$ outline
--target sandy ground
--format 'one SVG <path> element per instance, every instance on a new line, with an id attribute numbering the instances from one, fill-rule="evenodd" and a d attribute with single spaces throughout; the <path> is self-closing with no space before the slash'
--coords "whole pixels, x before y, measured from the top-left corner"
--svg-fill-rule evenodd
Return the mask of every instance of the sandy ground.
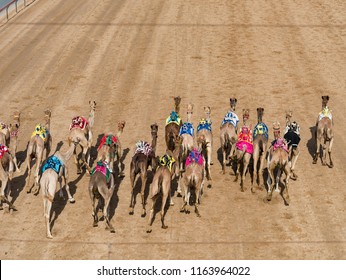
<path id="1" fill-rule="evenodd" d="M 256 1 L 194 0 L 157 1 L 109 0 L 38 1 L 0 27 L 0 56 L 1 120 L 10 124 L 12 112 L 19 109 L 22 113 L 18 154 L 21 163 L 26 159 L 26 145 L 36 124 L 43 121 L 43 112 L 47 107 L 52 110 L 51 131 L 54 149 L 58 142 L 66 140 L 71 119 L 78 114 L 88 116 L 88 100 L 97 100 L 92 156 L 95 156 L 96 138 L 103 133 L 116 131 L 117 121 L 126 120 L 126 126 L 121 139 L 124 151 L 125 178 L 119 181 L 111 205 L 114 234 L 106 230 L 103 222 L 96 228 L 92 227 L 91 205 L 87 189 L 89 177 L 85 174 L 78 177 L 73 161 L 69 162 L 70 186 L 77 203 L 57 199 L 54 203 L 56 218 L 52 230 L 53 240 L 46 239 L 41 195 L 26 194 L 23 189 L 26 177 L 25 164 L 21 164 L 21 172 L 15 174 L 12 184 L 13 202 L 19 210 L 12 213 L 0 212 L 0 259 L 268 259 L 346 259 L 345 171 L 344 165 L 346 161 L 344 136 L 346 77 L 346 2 L 335 0 L 298 1 L 260 0 Z M 182 96 L 181 112 L 184 120 L 187 102 L 193 102 L 195 106 L 193 121 L 195 125 L 203 115 L 203 106 L 211 106 L 213 125 L 213 187 L 205 189 L 200 210 L 202 217 L 198 218 L 192 211 L 189 215 L 178 212 L 183 199 L 175 196 L 175 206 L 169 207 L 166 216 L 167 229 L 163 231 L 157 214 L 151 235 L 146 233 L 148 217 L 141 218 L 139 195 L 133 216 L 128 214 L 130 195 L 129 166 L 136 141 L 141 139 L 150 141 L 150 123 L 157 122 L 159 126 L 157 154 L 161 155 L 165 152 L 164 133 L 165 120 L 173 108 L 173 95 Z M 297 164 L 298 180 L 290 183 L 291 204 L 287 207 L 276 192 L 271 203 L 264 203 L 266 191 L 249 192 L 250 176 L 246 178 L 247 189 L 243 194 L 229 171 L 223 176 L 218 156 L 220 123 L 228 109 L 230 97 L 237 97 L 239 115 L 243 108 L 251 108 L 250 123 L 256 123 L 256 107 L 265 107 L 264 121 L 269 125 L 276 120 L 284 123 L 285 109 L 293 108 L 293 117 L 301 126 L 301 154 Z M 311 132 L 321 107 L 321 95 L 329 95 L 335 126 L 335 140 L 333 150 L 334 168 L 311 164 L 315 144 Z M 61 150 L 67 150 L 66 141 Z"/>

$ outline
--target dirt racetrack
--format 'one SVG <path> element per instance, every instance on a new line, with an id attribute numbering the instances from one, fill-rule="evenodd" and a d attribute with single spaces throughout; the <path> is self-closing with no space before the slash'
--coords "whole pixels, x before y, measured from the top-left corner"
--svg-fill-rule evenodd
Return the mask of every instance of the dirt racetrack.
<path id="1" fill-rule="evenodd" d="M 346 43 L 346 2 L 336 0 L 297 1 L 259 0 L 255 1 L 207 0 L 200 1 L 188 0 L 165 1 L 107 0 L 42 1 L 38 0 L 0 27 L 0 120 L 10 124 L 13 111 L 18 109 L 22 113 L 18 152 L 22 172 L 16 173 L 12 183 L 14 204 L 19 209 L 10 214 L 0 210 L 0 259 L 241 259 L 346 259 L 346 202 L 345 141 Z M 105 230 L 103 221 L 96 229 L 92 227 L 91 204 L 87 189 L 89 176 L 78 176 L 73 161 L 69 161 L 70 185 L 76 204 L 57 199 L 54 204 L 56 219 L 52 228 L 53 240 L 46 239 L 41 195 L 27 194 L 24 189 L 26 174 L 25 170 L 26 146 L 36 123 L 43 122 L 43 112 L 47 107 L 52 110 L 51 131 L 54 149 L 59 142 L 66 140 L 71 119 L 77 114 L 88 115 L 88 100 L 97 100 L 92 156 L 95 156 L 96 138 L 104 132 L 116 131 L 117 121 L 126 120 L 126 126 L 121 139 L 124 151 L 125 178 L 118 182 L 112 202 L 112 222 L 116 229 L 114 234 Z M 168 208 L 165 219 L 169 229 L 163 230 L 157 214 L 151 235 L 146 233 L 148 217 L 141 218 L 139 194 L 133 217 L 128 214 L 130 195 L 129 166 L 136 142 L 141 139 L 150 141 L 150 123 L 157 122 L 159 126 L 157 154 L 161 155 L 165 152 L 164 133 L 165 120 L 173 108 L 173 95 L 182 96 L 181 115 L 185 121 L 186 103 L 193 102 L 195 106 L 193 121 L 195 125 L 203 115 L 203 105 L 212 107 L 213 145 L 212 188 L 205 188 L 199 218 L 192 211 L 190 215 L 179 212 L 183 199 L 174 195 L 175 205 Z M 238 183 L 233 182 L 234 176 L 227 173 L 223 176 L 218 158 L 220 124 L 229 107 L 229 97 L 238 97 L 237 112 L 250 107 L 250 123 L 256 124 L 256 107 L 265 107 L 264 121 L 270 126 L 276 120 L 284 123 L 285 109 L 293 108 L 293 117 L 301 126 L 301 153 L 297 164 L 298 180 L 290 183 L 290 206 L 285 206 L 281 197 L 275 192 L 270 203 L 263 202 L 267 192 L 261 190 L 252 195 L 248 186 L 242 194 Z M 312 138 L 312 130 L 321 107 L 321 95 L 329 95 L 335 128 L 335 139 L 333 149 L 334 168 L 311 163 L 315 142 Z M 249 186 L 250 180 L 248 175 L 245 182 Z M 65 141 L 61 149 L 68 149 Z"/>

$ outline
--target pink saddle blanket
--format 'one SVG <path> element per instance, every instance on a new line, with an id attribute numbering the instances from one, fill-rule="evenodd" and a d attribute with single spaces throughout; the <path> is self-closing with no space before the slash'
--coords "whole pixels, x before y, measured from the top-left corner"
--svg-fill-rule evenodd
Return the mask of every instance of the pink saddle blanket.
<path id="1" fill-rule="evenodd" d="M 203 157 L 201 153 L 195 148 L 190 152 L 190 153 L 185 162 L 185 166 L 187 167 L 188 166 L 192 163 L 194 162 L 198 164 L 199 165 L 203 165 L 204 163 Z"/>
<path id="2" fill-rule="evenodd" d="M 236 148 L 240 150 L 243 150 L 244 146 L 246 147 L 246 153 L 252 154 L 253 152 L 253 144 L 245 141 L 238 141 L 236 144 Z"/>
<path id="3" fill-rule="evenodd" d="M 288 146 L 287 144 L 283 138 L 279 138 L 274 142 L 273 147 L 273 151 L 274 151 L 279 148 L 283 148 L 286 152 L 290 151 L 288 150 Z"/>
<path id="4" fill-rule="evenodd" d="M 8 148 L 5 146 L 1 144 L 0 145 L 0 160 L 2 158 L 4 154 L 9 152 Z"/>

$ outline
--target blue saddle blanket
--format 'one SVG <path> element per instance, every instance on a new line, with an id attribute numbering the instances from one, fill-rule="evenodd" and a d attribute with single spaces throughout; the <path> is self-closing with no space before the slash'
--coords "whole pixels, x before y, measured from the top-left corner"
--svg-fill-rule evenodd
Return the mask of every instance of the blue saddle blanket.
<path id="1" fill-rule="evenodd" d="M 183 134 L 189 134 L 190 136 L 194 136 L 194 129 L 192 123 L 184 122 L 180 129 L 179 134 L 180 137 Z"/>
<path id="2" fill-rule="evenodd" d="M 209 131 L 212 131 L 211 124 L 212 126 L 212 122 L 204 119 L 202 119 L 197 127 L 197 132 L 201 131 L 199 130 L 205 129 Z"/>
<path id="3" fill-rule="evenodd" d="M 64 166 L 62 162 L 56 156 L 52 156 L 48 158 L 46 162 L 43 166 L 42 169 L 42 173 L 46 170 L 50 168 L 54 170 L 55 172 L 59 174 L 60 168 Z"/>
<path id="4" fill-rule="evenodd" d="M 255 125 L 257 126 L 254 127 L 253 134 L 253 138 L 254 138 L 258 135 L 264 135 L 267 140 L 268 138 L 268 127 L 262 122 L 259 123 Z"/>
<path id="5" fill-rule="evenodd" d="M 232 111 L 228 111 L 223 120 L 221 124 L 221 126 L 225 124 L 226 123 L 230 123 L 236 128 L 239 121 L 239 119 L 237 115 L 233 112 Z"/>

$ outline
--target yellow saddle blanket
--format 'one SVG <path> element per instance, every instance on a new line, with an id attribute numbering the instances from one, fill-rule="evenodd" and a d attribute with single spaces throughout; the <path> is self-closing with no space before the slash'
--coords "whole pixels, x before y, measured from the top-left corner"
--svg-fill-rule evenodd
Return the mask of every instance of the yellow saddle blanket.
<path id="1" fill-rule="evenodd" d="M 37 135 L 41 137 L 45 142 L 47 138 L 47 137 L 49 133 L 49 132 L 43 125 L 39 124 L 37 124 L 33 133 L 32 132 L 32 137 Z"/>

